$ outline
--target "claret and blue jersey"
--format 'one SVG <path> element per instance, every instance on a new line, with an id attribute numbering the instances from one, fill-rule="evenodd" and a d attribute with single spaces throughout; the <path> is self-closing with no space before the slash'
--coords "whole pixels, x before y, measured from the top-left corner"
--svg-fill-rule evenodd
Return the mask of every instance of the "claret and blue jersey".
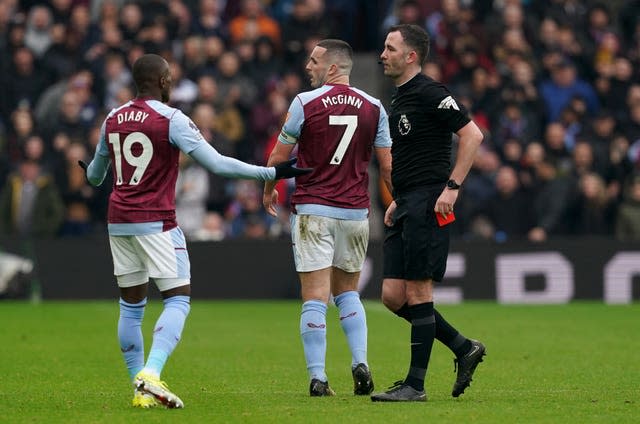
<path id="1" fill-rule="evenodd" d="M 220 154 L 208 144 L 195 124 L 179 110 L 152 98 L 137 98 L 111 111 L 103 123 L 95 156 L 87 171 L 88 180 L 94 185 L 101 184 L 111 164 L 114 181 L 109 203 L 108 224 L 110 235 L 140 235 L 157 233 L 169 230 L 177 226 L 175 214 L 175 186 L 178 173 L 178 161 L 180 151 L 191 155 L 206 168 L 223 176 L 249 178 L 264 180 L 274 178 L 275 172 L 273 168 L 254 166 Z"/>
<path id="2" fill-rule="evenodd" d="M 312 208 L 311 213 L 345 219 L 366 219 L 369 204 L 368 179 L 368 167 L 374 147 L 391 147 L 387 114 L 379 100 L 354 87 L 340 84 L 327 85 L 299 94 L 290 105 L 287 119 L 279 137 L 280 142 L 288 144 L 298 144 L 298 167 L 314 167 L 312 174 L 296 177 L 296 189 L 291 200 L 297 211 Z"/>

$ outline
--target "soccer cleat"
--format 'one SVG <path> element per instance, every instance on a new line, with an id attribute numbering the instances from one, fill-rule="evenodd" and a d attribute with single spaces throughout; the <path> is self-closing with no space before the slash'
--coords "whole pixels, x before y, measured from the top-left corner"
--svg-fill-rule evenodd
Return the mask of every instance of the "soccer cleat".
<path id="1" fill-rule="evenodd" d="M 317 379 L 312 379 L 309 390 L 310 396 L 314 397 L 331 396 L 335 396 L 335 392 L 329 387 L 328 381 L 324 382 Z"/>
<path id="2" fill-rule="evenodd" d="M 427 400 L 425 391 L 419 391 L 402 381 L 397 381 L 392 385 L 388 391 L 370 396 L 373 402 L 413 402 L 411 401 L 423 402 Z"/>
<path id="3" fill-rule="evenodd" d="M 141 391 L 136 388 L 134 391 L 134 396 L 132 402 L 132 407 L 143 408 L 150 408 L 158 406 L 160 404 L 153 395 L 146 393 Z"/>
<path id="4" fill-rule="evenodd" d="M 452 390 L 452 396 L 457 397 L 464 393 L 465 389 L 470 386 L 474 372 L 478 364 L 483 361 L 483 356 L 485 356 L 485 346 L 480 342 L 475 340 L 471 340 L 471 348 L 469 352 L 462 356 L 454 359 L 454 373 L 457 367 L 457 377 Z"/>
<path id="5" fill-rule="evenodd" d="M 153 396 L 159 403 L 169 408 L 183 408 L 184 404 L 180 398 L 169 390 L 165 382 L 162 381 L 157 377 L 148 373 L 143 370 L 136 375 L 134 379 L 134 388 L 139 391 Z"/>
<path id="6" fill-rule="evenodd" d="M 354 395 L 367 395 L 371 393 L 374 389 L 374 385 L 370 371 L 364 363 L 360 363 L 352 370 L 352 374 L 354 383 Z"/>

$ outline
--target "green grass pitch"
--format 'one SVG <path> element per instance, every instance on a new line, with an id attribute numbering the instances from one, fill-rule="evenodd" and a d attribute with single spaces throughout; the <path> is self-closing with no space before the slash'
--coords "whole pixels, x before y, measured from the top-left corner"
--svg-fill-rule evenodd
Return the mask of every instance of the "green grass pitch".
<path id="1" fill-rule="evenodd" d="M 411 422 L 440 423 L 640 423 L 640 305 L 608 306 L 597 303 L 576 303 L 559 306 L 503 306 L 492 303 L 468 302 L 462 305 L 439 307 L 446 318 L 466 335 L 482 340 L 488 346 L 486 359 L 478 368 L 472 385 L 458 400 L 449 396 L 454 378 L 452 354 L 436 341 L 428 373 L 426 403 L 385 404 L 371 402 L 368 397 L 353 397 L 350 370 L 350 355 L 337 318 L 337 309 L 332 306 L 328 313 L 327 373 L 337 396 L 332 398 L 310 398 L 298 326 L 300 303 L 295 301 L 255 302 L 225 301 L 203 301 L 195 298 L 182 341 L 165 367 L 163 378 L 185 403 L 185 410 L 137 410 L 130 406 L 132 392 L 116 342 L 117 302 L 45 302 L 39 305 L 19 302 L 0 302 L 0 423 L 165 423 L 388 423 Z M 369 330 L 369 360 L 378 392 L 405 375 L 408 363 L 409 325 L 385 310 L 379 302 L 366 302 Z M 147 351 L 153 324 L 160 311 L 161 303 L 155 299 L 146 310 L 144 328 Z"/>

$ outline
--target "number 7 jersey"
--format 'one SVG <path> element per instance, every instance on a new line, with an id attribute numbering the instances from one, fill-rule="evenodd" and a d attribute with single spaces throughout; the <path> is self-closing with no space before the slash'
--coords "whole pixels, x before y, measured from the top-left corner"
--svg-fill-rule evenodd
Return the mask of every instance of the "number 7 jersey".
<path id="1" fill-rule="evenodd" d="M 110 235 L 138 235 L 155 233 L 169 230 L 177 226 L 175 212 L 175 186 L 178 173 L 178 162 L 180 150 L 189 153 L 206 142 L 193 122 L 179 110 L 168 106 L 161 102 L 150 98 L 137 98 L 110 112 L 103 124 L 97 149 L 97 154 L 110 157 L 113 180 L 113 188 L 110 195 L 108 215 L 109 231 Z"/>
<path id="2" fill-rule="evenodd" d="M 368 175 L 368 166 L 371 158 L 373 147 L 391 147 L 387 114 L 379 100 L 354 87 L 340 84 L 332 85 L 327 84 L 312 91 L 301 93 L 291 103 L 285 124 L 279 137 L 279 141 L 286 144 L 298 144 L 298 167 L 314 167 L 313 173 L 296 177 L 296 188 L 292 198 L 292 204 L 317 204 L 349 209 L 369 208 Z"/>

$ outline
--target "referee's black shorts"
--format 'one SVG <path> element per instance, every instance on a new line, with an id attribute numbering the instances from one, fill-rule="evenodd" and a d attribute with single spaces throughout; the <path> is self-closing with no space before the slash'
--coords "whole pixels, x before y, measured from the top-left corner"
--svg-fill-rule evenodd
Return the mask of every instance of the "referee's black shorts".
<path id="1" fill-rule="evenodd" d="M 397 195 L 395 199 L 397 206 L 394 216 L 394 223 L 392 227 L 385 227 L 385 238 L 383 247 L 384 257 L 384 278 L 393 278 L 411 280 L 423 280 L 430 279 L 437 282 L 442 281 L 445 271 L 449 248 L 449 225 L 442 227 L 438 225 L 434 210 L 435 203 L 444 188 L 444 184 L 436 184 Z"/>

